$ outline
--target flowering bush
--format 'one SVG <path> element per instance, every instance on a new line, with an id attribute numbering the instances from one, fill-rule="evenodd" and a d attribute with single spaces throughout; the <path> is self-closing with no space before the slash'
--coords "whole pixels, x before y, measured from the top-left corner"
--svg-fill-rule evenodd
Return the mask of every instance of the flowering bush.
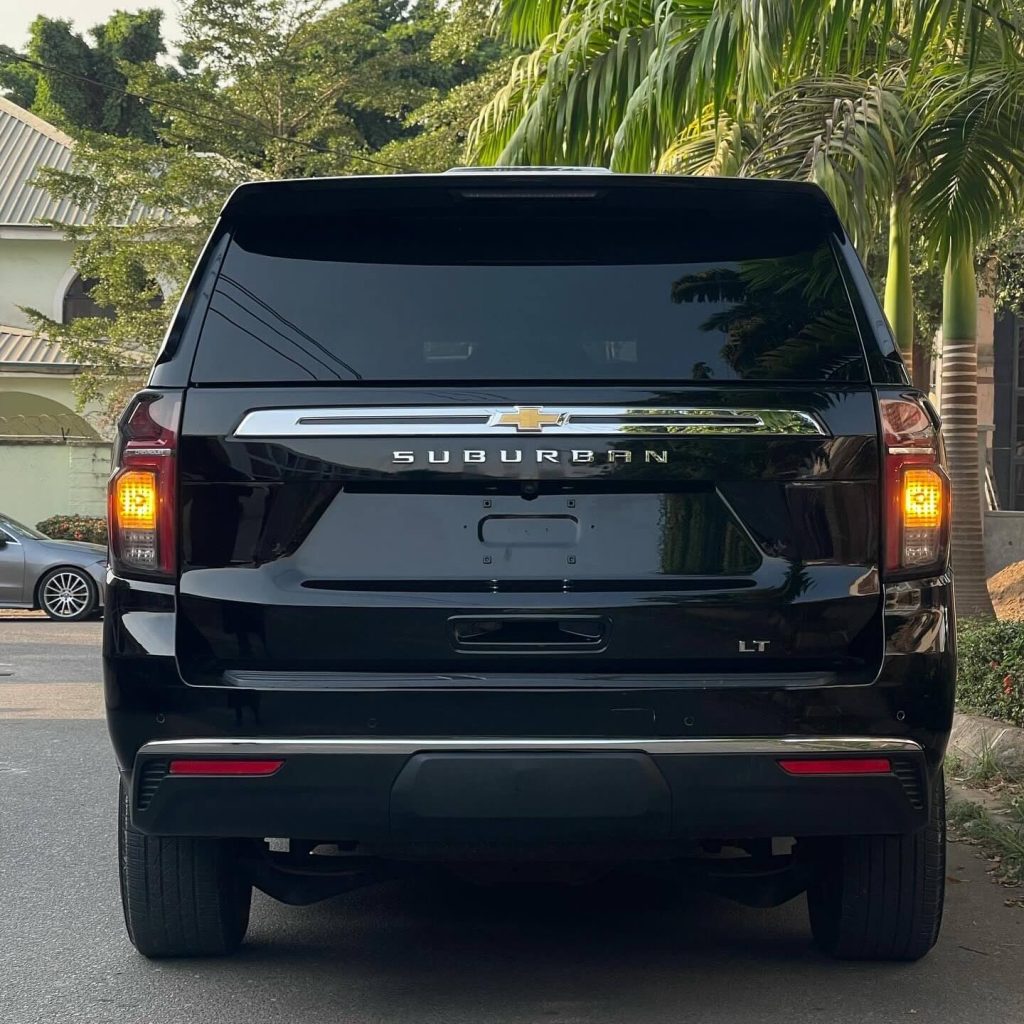
<path id="1" fill-rule="evenodd" d="M 79 515 L 57 515 L 44 520 L 36 524 L 38 530 L 54 539 L 84 541 L 101 544 L 107 544 L 107 527 L 105 518 Z"/>
<path id="2" fill-rule="evenodd" d="M 957 704 L 964 710 L 977 712 L 1024 726 L 1024 621 L 989 621 L 965 620 L 958 623 L 957 639 L 958 653 Z"/>

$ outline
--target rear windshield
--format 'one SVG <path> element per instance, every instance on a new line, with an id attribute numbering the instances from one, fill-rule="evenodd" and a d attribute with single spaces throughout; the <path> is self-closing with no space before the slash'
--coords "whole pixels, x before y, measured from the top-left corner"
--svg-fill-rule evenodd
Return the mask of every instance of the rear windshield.
<path id="1" fill-rule="evenodd" d="M 714 222 L 577 219 L 568 222 L 481 217 L 458 221 L 352 219 L 323 222 L 266 221 L 235 227 L 203 326 L 192 378 L 201 383 L 263 382 L 714 381 L 858 381 L 866 379 L 863 352 L 851 305 L 829 237 L 796 232 L 714 228 Z"/>

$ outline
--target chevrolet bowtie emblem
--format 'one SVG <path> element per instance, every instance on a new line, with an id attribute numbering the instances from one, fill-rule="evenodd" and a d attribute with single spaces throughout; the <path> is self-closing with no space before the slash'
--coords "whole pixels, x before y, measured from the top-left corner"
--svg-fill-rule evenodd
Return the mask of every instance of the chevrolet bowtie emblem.
<path id="1" fill-rule="evenodd" d="M 502 413 L 494 425 L 505 426 L 514 426 L 518 432 L 541 432 L 545 426 L 556 426 L 562 423 L 565 414 L 544 412 L 540 407 L 517 407 L 515 412 Z"/>

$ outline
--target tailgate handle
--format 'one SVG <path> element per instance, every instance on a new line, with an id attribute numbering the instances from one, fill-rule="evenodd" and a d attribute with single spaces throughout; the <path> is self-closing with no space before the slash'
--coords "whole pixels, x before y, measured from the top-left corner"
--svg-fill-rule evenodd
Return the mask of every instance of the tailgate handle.
<path id="1" fill-rule="evenodd" d="M 457 650 L 467 651 L 538 652 L 557 650 L 601 650 L 607 641 L 608 620 L 600 616 L 553 616 L 517 615 L 513 616 L 459 616 L 448 619 L 453 644 Z"/>

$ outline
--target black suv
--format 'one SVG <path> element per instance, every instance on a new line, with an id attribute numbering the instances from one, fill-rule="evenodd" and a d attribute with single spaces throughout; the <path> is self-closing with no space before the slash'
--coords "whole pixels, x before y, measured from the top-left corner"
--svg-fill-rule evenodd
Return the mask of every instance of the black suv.
<path id="1" fill-rule="evenodd" d="M 930 950 L 940 928 L 944 875 L 943 753 L 951 724 L 954 671 L 952 588 L 947 562 L 949 493 L 936 414 L 908 379 L 863 268 L 825 195 L 810 184 L 508 170 L 245 184 L 231 196 L 193 275 L 149 381 L 123 415 L 110 489 L 111 565 L 104 639 L 106 706 L 120 773 L 120 879 L 129 937 L 146 956 L 227 953 L 244 938 L 253 886 L 288 903 L 305 903 L 430 863 L 475 876 L 528 863 L 593 876 L 628 862 L 765 907 L 807 892 L 813 937 L 837 957 L 914 960 Z"/>

